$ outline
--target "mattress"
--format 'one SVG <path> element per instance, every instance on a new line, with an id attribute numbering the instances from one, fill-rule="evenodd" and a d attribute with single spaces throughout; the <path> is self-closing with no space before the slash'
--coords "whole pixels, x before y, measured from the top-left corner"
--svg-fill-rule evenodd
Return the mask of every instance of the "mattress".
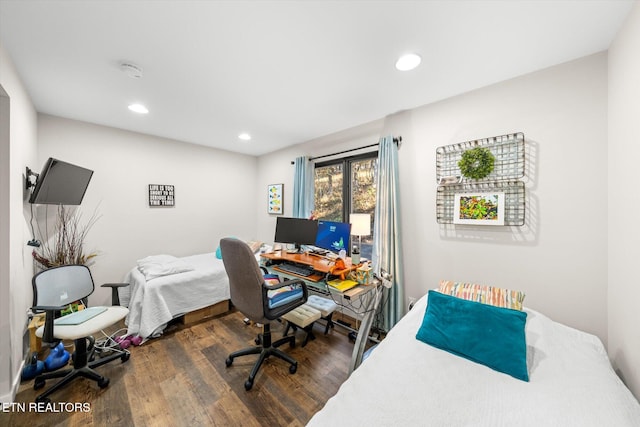
<path id="1" fill-rule="evenodd" d="M 640 426 L 640 405 L 614 372 L 602 343 L 597 337 L 560 324 L 533 310 L 527 309 L 526 331 L 528 383 L 419 341 L 415 337 L 424 316 L 427 300 L 425 295 L 389 333 L 327 403 L 309 422 L 309 426 L 347 425 L 352 426 L 559 426 Z"/>
<path id="2" fill-rule="evenodd" d="M 187 265 L 193 268 L 189 271 L 167 275 L 147 280 L 138 268 L 134 268 L 125 276 L 124 281 L 130 283 L 129 287 L 120 289 L 120 299 L 122 305 L 128 306 L 130 312 L 124 322 L 128 328 L 127 335 L 139 335 L 145 339 L 159 335 L 170 320 L 176 317 L 229 299 L 230 295 L 228 279 L 222 260 L 216 258 L 215 253 L 207 253 L 179 258 Z"/>

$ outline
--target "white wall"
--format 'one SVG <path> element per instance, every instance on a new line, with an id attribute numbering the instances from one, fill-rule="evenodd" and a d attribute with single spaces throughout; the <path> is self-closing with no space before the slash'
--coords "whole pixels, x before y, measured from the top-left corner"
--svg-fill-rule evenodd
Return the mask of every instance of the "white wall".
<path id="1" fill-rule="evenodd" d="M 638 364 L 640 357 L 640 312 L 637 305 L 640 300 L 640 287 L 638 283 L 638 243 L 640 239 L 640 224 L 636 219 L 636 214 L 640 209 L 640 194 L 634 186 L 636 179 L 634 172 L 638 170 L 638 159 L 640 155 L 640 55 L 640 4 L 636 4 L 617 36 L 609 51 L 609 195 L 608 203 L 609 223 L 609 275 L 608 279 L 609 333 L 609 353 L 614 367 L 635 395 L 640 398 L 640 368 Z"/>
<path id="2" fill-rule="evenodd" d="M 36 138 L 37 116 L 29 96 L 4 48 L 0 44 L 0 113 L 2 117 L 0 121 L 0 197 L 0 234 L 1 238 L 0 251 L 0 402 L 11 402 L 19 386 L 21 365 L 23 361 L 23 334 L 26 329 L 27 310 L 31 305 L 31 279 L 33 268 L 29 248 L 25 243 L 30 239 L 27 220 L 24 185 L 25 167 L 36 160 Z"/>
<path id="3" fill-rule="evenodd" d="M 419 297 L 443 279 L 484 283 L 525 291 L 527 305 L 559 321 L 595 334 L 607 342 L 607 214 L 603 201 L 606 193 L 607 123 L 607 56 L 602 53 L 501 83 L 440 102 L 396 114 L 375 122 L 260 158 L 260 186 L 275 182 L 291 183 L 293 173 L 288 163 L 299 154 L 315 155 L 373 143 L 381 136 L 389 134 L 404 137 L 399 154 L 406 297 Z M 468 226 L 442 226 L 437 224 L 435 214 L 435 151 L 438 146 L 517 131 L 524 132 L 527 143 L 527 214 L 525 226 L 492 228 Z M 274 220 L 259 212 L 258 235 L 272 240 Z M 290 201 L 291 193 L 285 190 L 285 195 Z"/>
<path id="4" fill-rule="evenodd" d="M 210 148 L 41 114 L 38 129 L 38 162 L 31 166 L 38 171 L 50 156 L 94 170 L 94 174 L 80 209 L 84 218 L 89 218 L 96 208 L 100 217 L 88 235 L 87 248 L 100 251 L 91 269 L 97 286 L 103 283 L 120 281 L 139 259 L 149 255 L 164 253 L 181 256 L 215 251 L 220 238 L 231 235 L 243 238 L 255 238 L 256 174 L 257 158 Z M 170 184 L 175 186 L 175 207 L 148 207 L 148 184 Z M 110 303 L 109 290 L 98 288 L 91 300 L 92 304 Z M 42 223 L 46 206 L 38 204 L 38 217 Z M 48 207 L 50 221 L 55 215 L 55 208 Z"/>

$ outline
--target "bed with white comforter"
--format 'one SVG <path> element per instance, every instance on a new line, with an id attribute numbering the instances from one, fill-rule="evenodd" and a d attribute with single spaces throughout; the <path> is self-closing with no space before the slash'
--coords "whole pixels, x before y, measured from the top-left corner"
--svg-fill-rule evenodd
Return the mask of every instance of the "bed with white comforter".
<path id="1" fill-rule="evenodd" d="M 327 403 L 309 422 L 309 426 L 578 426 L 640 426 L 640 405 L 613 370 L 603 345 L 597 337 L 560 324 L 535 311 L 526 309 L 526 362 L 530 382 L 523 381 L 416 340 L 416 333 L 421 325 L 428 300 L 426 295 L 389 333 Z"/>
<path id="2" fill-rule="evenodd" d="M 222 260 L 217 258 L 213 252 L 180 258 L 164 255 L 151 256 L 139 261 L 137 266 L 126 275 L 124 281 L 130 283 L 129 287 L 120 289 L 121 304 L 129 307 L 129 314 L 125 321 L 128 328 L 127 335 L 138 335 L 145 339 L 159 335 L 170 320 L 176 317 L 230 299 L 228 278 Z"/>

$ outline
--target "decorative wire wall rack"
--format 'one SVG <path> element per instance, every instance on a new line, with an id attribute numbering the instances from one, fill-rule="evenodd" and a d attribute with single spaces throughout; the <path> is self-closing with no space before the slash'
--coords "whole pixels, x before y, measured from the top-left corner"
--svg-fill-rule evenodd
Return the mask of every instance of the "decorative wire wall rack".
<path id="1" fill-rule="evenodd" d="M 525 172 L 525 142 L 523 133 L 520 132 L 470 141 L 441 146 L 436 149 L 436 177 L 438 184 L 457 183 L 455 184 L 471 182 L 475 183 L 505 180 L 515 180 L 523 177 Z M 494 155 L 494 170 L 486 177 L 480 180 L 475 180 L 463 177 L 457 162 L 461 160 L 463 152 L 478 147 L 487 148 Z"/>
<path id="2" fill-rule="evenodd" d="M 504 221 L 504 226 L 520 226 L 524 225 L 525 213 L 525 186 L 523 181 L 511 180 L 513 181 L 500 181 L 490 182 L 468 183 L 449 185 L 441 185 L 437 187 L 436 204 L 437 222 L 440 224 L 452 224 L 454 219 L 454 214 L 455 194 L 466 193 L 464 194 L 498 191 L 505 194 Z"/>

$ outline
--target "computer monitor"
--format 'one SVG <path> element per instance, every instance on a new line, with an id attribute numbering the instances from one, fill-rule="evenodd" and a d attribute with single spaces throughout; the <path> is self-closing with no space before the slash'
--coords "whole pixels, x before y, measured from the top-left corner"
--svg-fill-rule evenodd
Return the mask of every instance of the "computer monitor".
<path id="1" fill-rule="evenodd" d="M 294 244 L 295 246 L 295 251 L 299 251 L 301 245 L 313 245 L 315 242 L 318 229 L 318 221 L 306 219 L 283 217 L 277 217 L 276 227 L 274 241 L 279 243 Z"/>
<path id="2" fill-rule="evenodd" d="M 350 237 L 351 224 L 338 222 L 319 220 L 318 223 L 318 230 L 315 242 L 315 246 L 335 252 L 338 252 L 343 249 L 349 252 L 348 249 Z"/>

